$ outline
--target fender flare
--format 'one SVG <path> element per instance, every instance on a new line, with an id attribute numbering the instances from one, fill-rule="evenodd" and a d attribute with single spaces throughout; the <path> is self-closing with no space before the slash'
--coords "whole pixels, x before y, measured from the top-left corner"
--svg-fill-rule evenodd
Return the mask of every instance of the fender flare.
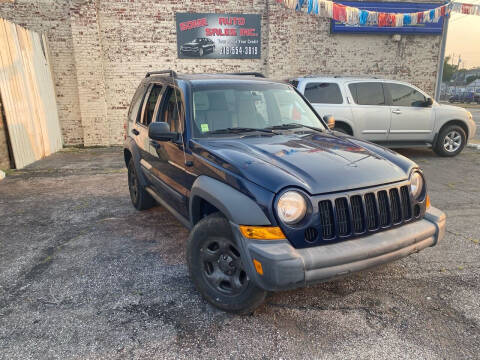
<path id="1" fill-rule="evenodd" d="M 245 225 L 259 225 L 257 226 L 271 225 L 271 223 L 265 214 L 255 201 L 234 188 L 222 182 L 208 176 L 202 175 L 196 179 L 191 189 L 189 205 L 189 210 L 190 220 L 193 225 L 200 220 L 199 214 L 200 210 L 199 208 L 202 199 L 214 206 L 226 216 L 228 220 L 236 224 Z"/>
<path id="2" fill-rule="evenodd" d="M 131 155 L 134 162 L 135 169 L 140 183 L 143 186 L 148 186 L 149 184 L 144 174 L 140 164 L 141 158 L 139 150 L 136 143 L 135 142 L 131 137 L 127 137 L 127 138 L 124 145 L 124 157 L 125 155 L 125 151 L 129 151 Z M 125 158 L 126 166 L 128 169 L 128 164 L 126 161 L 126 156 Z"/>

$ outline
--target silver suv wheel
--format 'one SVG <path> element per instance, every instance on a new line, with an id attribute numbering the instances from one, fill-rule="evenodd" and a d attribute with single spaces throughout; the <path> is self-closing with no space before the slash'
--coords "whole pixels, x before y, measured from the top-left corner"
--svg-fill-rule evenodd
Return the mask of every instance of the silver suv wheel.
<path id="1" fill-rule="evenodd" d="M 443 145 L 446 151 L 449 152 L 454 152 L 458 150 L 462 144 L 462 137 L 459 132 L 455 131 L 457 130 L 453 130 L 446 134 L 446 135 L 444 139 L 444 143 Z"/>

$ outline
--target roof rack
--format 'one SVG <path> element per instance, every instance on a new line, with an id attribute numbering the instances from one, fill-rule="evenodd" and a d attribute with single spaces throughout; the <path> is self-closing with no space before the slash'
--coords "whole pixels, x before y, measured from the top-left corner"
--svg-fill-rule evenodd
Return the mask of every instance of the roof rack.
<path id="1" fill-rule="evenodd" d="M 259 72 L 235 72 L 233 73 L 225 73 L 225 75 L 239 75 L 252 76 L 256 77 L 265 78 L 265 75 Z"/>
<path id="2" fill-rule="evenodd" d="M 161 71 L 157 71 L 147 72 L 145 76 L 146 78 L 151 76 L 152 75 L 157 75 L 168 74 L 173 78 L 177 77 L 177 75 L 175 71 L 171 70 L 159 70 Z"/>

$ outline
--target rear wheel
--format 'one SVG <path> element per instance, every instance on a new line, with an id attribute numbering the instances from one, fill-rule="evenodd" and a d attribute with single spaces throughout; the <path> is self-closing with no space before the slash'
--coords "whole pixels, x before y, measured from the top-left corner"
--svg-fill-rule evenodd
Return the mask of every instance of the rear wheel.
<path id="1" fill-rule="evenodd" d="M 435 145 L 434 150 L 438 155 L 446 157 L 450 157 L 458 155 L 463 149 L 466 143 L 466 135 L 464 130 L 460 126 L 456 125 L 450 125 L 441 130 L 439 136 Z"/>
<path id="2" fill-rule="evenodd" d="M 128 183 L 131 200 L 134 207 L 138 210 L 145 210 L 150 208 L 155 205 L 155 200 L 151 196 L 140 183 L 135 167 L 133 159 L 130 159 L 128 166 Z"/>
<path id="3" fill-rule="evenodd" d="M 262 304 L 266 296 L 266 292 L 255 285 L 249 278 L 246 272 L 245 264 L 232 233 L 229 222 L 222 216 L 217 213 L 208 216 L 195 225 L 189 237 L 187 247 L 187 260 L 190 276 L 196 288 L 206 300 L 215 306 L 225 311 L 240 314 L 249 314 Z"/>

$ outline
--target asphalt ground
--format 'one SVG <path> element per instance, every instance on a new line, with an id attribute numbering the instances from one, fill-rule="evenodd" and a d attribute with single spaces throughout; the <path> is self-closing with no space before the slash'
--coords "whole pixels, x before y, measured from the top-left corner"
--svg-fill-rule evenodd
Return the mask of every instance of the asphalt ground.
<path id="1" fill-rule="evenodd" d="M 185 263 L 185 245 L 188 233 L 162 206 L 140 213 L 131 206 L 127 188 L 127 178 L 120 148 L 62 151 L 23 170 L 10 173 L 0 184 L 0 359 L 134 358 L 183 359 L 243 358 L 265 359 L 478 359 L 480 352 L 480 190 L 477 183 L 480 173 L 480 151 L 468 148 L 454 159 L 439 158 L 427 149 L 400 150 L 403 154 L 417 161 L 426 173 L 432 204 L 447 213 L 447 236 L 439 245 L 382 267 L 304 289 L 271 294 L 263 306 L 251 316 L 234 316 L 215 309 L 202 299 L 190 282 Z"/>

